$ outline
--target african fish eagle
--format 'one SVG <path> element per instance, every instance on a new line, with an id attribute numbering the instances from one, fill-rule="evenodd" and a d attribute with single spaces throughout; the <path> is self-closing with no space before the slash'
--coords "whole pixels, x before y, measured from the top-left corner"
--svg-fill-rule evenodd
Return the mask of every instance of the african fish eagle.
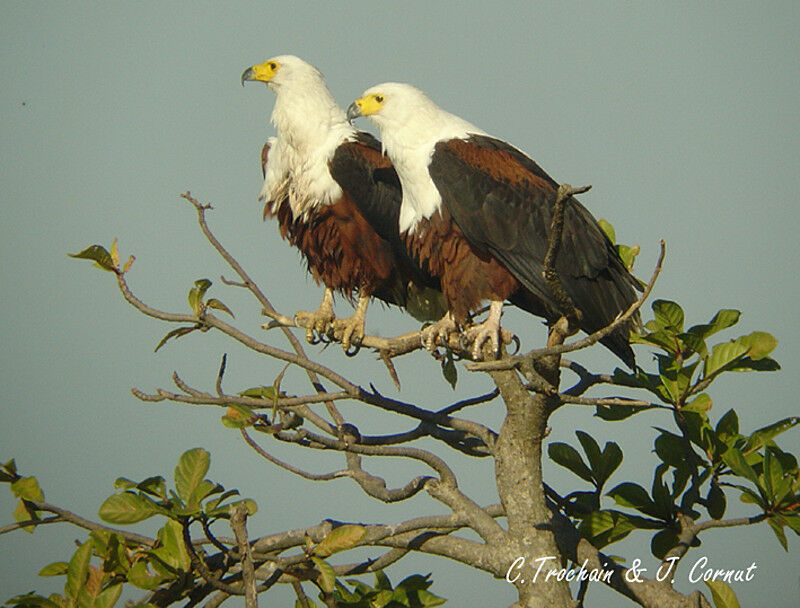
<path id="1" fill-rule="evenodd" d="M 412 308 L 410 299 L 424 293 L 423 300 L 429 297 L 428 288 L 438 288 L 438 280 L 416 268 L 399 237 L 398 220 L 401 197 L 400 185 L 396 174 L 375 138 L 354 128 L 328 89 L 322 75 L 316 68 L 295 56 L 282 55 L 245 69 L 240 81 L 262 81 L 277 95 L 271 119 L 276 129 L 277 137 L 270 138 L 262 153 L 265 180 L 259 198 L 265 201 L 264 216 L 276 217 L 283 237 L 300 250 L 315 281 L 326 286 L 322 302 L 316 313 L 297 313 L 306 316 L 307 337 L 311 342 L 314 331 L 340 334 L 345 351 L 363 339 L 366 313 L 370 297 L 374 296 L 388 303 Z M 358 298 L 355 314 L 350 319 L 336 319 L 333 310 L 334 290 L 351 299 L 357 292 Z"/>
<path id="2" fill-rule="evenodd" d="M 410 252 L 439 279 L 449 309 L 443 320 L 428 329 L 425 339 L 429 348 L 437 336 L 445 336 L 461 327 L 482 302 L 490 301 L 490 311 L 486 321 L 467 330 L 465 337 L 472 342 L 472 357 L 479 358 L 483 344 L 490 339 L 496 354 L 500 343 L 500 320 L 505 299 L 552 323 L 562 314 L 542 275 L 558 184 L 524 153 L 437 106 L 425 93 L 410 84 L 384 83 L 369 89 L 348 108 L 348 117 L 366 116 L 377 126 L 385 150 L 397 171 L 403 189 L 398 228 Z M 638 286 L 593 216 L 574 198 L 566 206 L 561 249 L 555 267 L 564 288 L 580 312 L 579 327 L 589 333 L 605 327 L 636 300 L 634 289 Z M 630 366 L 635 364 L 628 333 L 638 317 L 601 341 Z"/>

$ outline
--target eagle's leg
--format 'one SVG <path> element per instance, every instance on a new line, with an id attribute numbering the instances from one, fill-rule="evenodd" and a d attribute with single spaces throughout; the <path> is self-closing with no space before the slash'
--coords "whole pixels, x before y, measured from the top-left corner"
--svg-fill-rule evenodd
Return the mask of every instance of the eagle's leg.
<path id="1" fill-rule="evenodd" d="M 440 320 L 424 328 L 421 332 L 421 340 L 423 345 L 429 352 L 433 353 L 437 346 L 437 338 L 442 347 L 448 347 L 450 336 L 458 332 L 458 326 L 450 313 L 448 311 Z"/>
<path id="2" fill-rule="evenodd" d="M 313 345 L 319 341 L 315 336 L 315 332 L 320 335 L 326 335 L 332 328 L 336 318 L 333 309 L 333 290 L 326 287 L 321 304 L 316 312 L 298 311 L 295 316 L 296 323 L 306 328 L 306 340 Z"/>
<path id="3" fill-rule="evenodd" d="M 465 341 L 472 344 L 472 348 L 471 352 L 473 359 L 480 360 L 481 356 L 483 344 L 490 339 L 495 358 L 499 354 L 501 343 L 510 343 L 512 337 L 510 332 L 501 329 L 500 322 L 502 314 L 503 305 L 503 301 L 492 301 L 490 305 L 489 314 L 485 321 L 477 325 L 471 327 L 464 332 Z"/>
<path id="4" fill-rule="evenodd" d="M 351 344 L 358 348 L 365 334 L 365 328 L 366 314 L 370 299 L 370 296 L 362 289 L 359 293 L 359 297 L 354 315 L 346 319 L 339 319 L 334 322 L 334 335 L 337 339 L 341 339 L 342 346 L 345 352 L 349 352 Z"/>

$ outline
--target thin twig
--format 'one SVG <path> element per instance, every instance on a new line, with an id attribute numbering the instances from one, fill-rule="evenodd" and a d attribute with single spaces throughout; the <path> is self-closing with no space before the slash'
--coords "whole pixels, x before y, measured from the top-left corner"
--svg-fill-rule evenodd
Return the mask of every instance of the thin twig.
<path id="1" fill-rule="evenodd" d="M 550 230 L 548 241 L 548 248 L 544 259 L 542 275 L 548 288 L 553 295 L 560 311 L 568 320 L 571 326 L 581 319 L 581 313 L 577 308 L 571 298 L 562 285 L 555 267 L 557 258 L 561 247 L 566 205 L 573 195 L 579 194 L 587 191 L 592 187 L 573 188 L 567 184 L 561 184 L 558 189 L 555 203 L 553 207 Z"/>

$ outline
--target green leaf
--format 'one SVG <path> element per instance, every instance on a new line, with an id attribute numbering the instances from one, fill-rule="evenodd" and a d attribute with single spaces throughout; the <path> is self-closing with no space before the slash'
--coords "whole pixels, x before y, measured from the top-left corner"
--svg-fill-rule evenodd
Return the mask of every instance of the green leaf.
<path id="1" fill-rule="evenodd" d="M 40 502 L 44 501 L 44 495 L 35 477 L 22 477 L 11 483 L 10 488 L 15 497 L 22 498 L 20 499 Z"/>
<path id="2" fill-rule="evenodd" d="M 781 516 L 781 518 L 787 526 L 795 532 L 795 534 L 800 535 L 800 515 L 795 514 L 793 515 L 787 515 Z"/>
<path id="3" fill-rule="evenodd" d="M 620 465 L 623 459 L 623 452 L 617 443 L 613 442 L 607 442 L 604 447 L 602 454 L 603 469 L 595 471 L 599 487 L 602 487 Z"/>
<path id="4" fill-rule="evenodd" d="M 375 573 L 376 581 L 375 588 L 379 590 L 392 590 L 392 586 L 390 580 L 383 570 L 380 570 Z"/>
<path id="5" fill-rule="evenodd" d="M 441 362 L 441 367 L 443 376 L 450 385 L 453 390 L 455 390 L 458 377 L 458 373 L 452 353 L 448 350 L 446 355 Z"/>
<path id="6" fill-rule="evenodd" d="M 67 574 L 69 565 L 67 562 L 59 561 L 58 562 L 54 562 L 44 567 L 38 574 L 38 575 L 42 577 L 46 577 L 59 576 Z"/>
<path id="7" fill-rule="evenodd" d="M 175 520 L 169 520 L 158 532 L 159 547 L 150 553 L 156 557 L 173 571 L 180 571 L 187 572 L 191 571 L 191 559 L 185 546 L 183 532 L 183 525 Z"/>
<path id="8" fill-rule="evenodd" d="M 722 489 L 717 484 L 712 483 L 706 500 L 706 504 L 709 515 L 714 519 L 722 519 L 726 509 L 726 498 Z"/>
<path id="9" fill-rule="evenodd" d="M 682 464 L 687 457 L 687 453 L 686 444 L 683 438 L 667 431 L 662 430 L 661 434 L 657 437 L 654 443 L 655 452 L 664 463 L 677 468 Z"/>
<path id="10" fill-rule="evenodd" d="M 637 484 L 630 482 L 625 482 L 618 485 L 607 493 L 606 495 L 612 498 L 618 505 L 635 509 L 643 513 L 656 517 L 661 517 L 662 514 L 645 489 Z"/>
<path id="11" fill-rule="evenodd" d="M 250 408 L 237 404 L 232 404 L 226 409 L 226 414 L 221 417 L 221 422 L 225 427 L 238 429 L 252 427 L 259 419 Z"/>
<path id="12" fill-rule="evenodd" d="M 701 337 L 693 333 L 687 332 L 679 333 L 677 337 L 683 345 L 684 359 L 688 359 L 694 353 L 700 354 L 701 359 L 707 355 L 708 351 L 706 343 Z"/>
<path id="13" fill-rule="evenodd" d="M 602 459 L 598 443 L 589 434 L 583 431 L 576 430 L 575 433 L 586 455 L 589 462 L 589 465 L 593 472 L 603 468 Z"/>
<path id="14" fill-rule="evenodd" d="M 734 409 L 730 409 L 719 421 L 715 430 L 717 437 L 724 443 L 730 446 L 735 439 L 739 437 L 739 426 L 738 415 Z"/>
<path id="15" fill-rule="evenodd" d="M 320 574 L 316 581 L 320 588 L 327 593 L 333 593 L 335 588 L 336 576 L 335 571 L 332 566 L 319 557 L 312 556 L 310 559 L 312 560 Z"/>
<path id="16" fill-rule="evenodd" d="M 655 470 L 651 492 L 656 509 L 652 514 L 664 520 L 669 520 L 676 510 L 671 493 L 666 482 L 663 481 L 663 476 L 668 469 L 667 465 L 661 464 Z"/>
<path id="17" fill-rule="evenodd" d="M 80 546 L 75 552 L 69 562 L 66 574 L 65 595 L 72 600 L 76 599 L 80 590 L 84 587 L 89 571 L 89 563 L 91 556 L 91 544 L 87 542 Z"/>
<path id="18" fill-rule="evenodd" d="M 27 594 L 15 596 L 6 601 L 5 605 L 20 608 L 63 608 L 64 604 L 61 597 L 55 594 L 49 599 L 32 592 Z"/>
<path id="19" fill-rule="evenodd" d="M 685 404 L 682 409 L 683 411 L 700 412 L 706 412 L 710 410 L 712 406 L 712 401 L 709 395 L 705 393 L 701 393 L 689 402 Z"/>
<path id="20" fill-rule="evenodd" d="M 679 332 L 683 332 L 684 317 L 684 313 L 681 307 L 677 303 L 666 300 L 657 300 L 652 303 L 652 308 L 655 316 L 655 320 L 658 327 L 667 329 Z"/>
<path id="21" fill-rule="evenodd" d="M 559 465 L 568 469 L 584 480 L 590 483 L 594 483 L 594 479 L 591 470 L 587 467 L 579 453 L 573 448 L 565 443 L 556 442 L 548 444 L 548 454 L 551 459 Z"/>
<path id="22" fill-rule="evenodd" d="M 127 492 L 113 495 L 104 501 L 99 510 L 99 515 L 105 522 L 116 524 L 133 524 L 147 519 L 158 513 L 162 513 L 164 511 L 150 499 L 142 495 Z"/>
<path id="23" fill-rule="evenodd" d="M 678 543 L 678 537 L 675 531 L 671 529 L 665 529 L 656 533 L 651 540 L 651 551 L 654 556 L 660 560 L 664 558 L 667 553 Z"/>
<path id="24" fill-rule="evenodd" d="M 778 343 L 777 339 L 769 333 L 761 331 L 757 331 L 744 336 L 739 337 L 736 341 L 744 346 L 748 349 L 747 353 L 750 358 L 754 360 L 758 360 L 763 358 L 770 354 L 776 347 Z"/>
<path id="25" fill-rule="evenodd" d="M 148 590 L 156 589 L 160 585 L 167 579 L 158 573 L 154 573 L 149 570 L 147 561 L 141 560 L 134 564 L 128 572 L 127 579 L 129 583 L 141 589 Z"/>
<path id="26" fill-rule="evenodd" d="M 35 511 L 29 509 L 24 500 L 20 499 L 17 504 L 13 512 L 13 517 L 16 522 L 37 521 L 40 519 L 38 515 Z M 35 529 L 35 525 L 31 525 L 29 526 L 23 526 L 22 529 L 29 533 L 33 533 Z"/>
<path id="27" fill-rule="evenodd" d="M 112 260 L 114 267 L 118 267 L 120 259 L 118 249 L 118 241 L 117 237 L 114 237 L 111 247 L 110 252 L 110 256 Z"/>
<path id="28" fill-rule="evenodd" d="M 678 343 L 676 334 L 668 329 L 663 328 L 659 328 L 655 322 L 648 323 L 648 327 L 651 323 L 656 329 L 654 332 L 642 335 L 631 333 L 631 343 L 641 343 L 653 345 L 663 349 L 675 356 L 680 348 L 680 344 Z"/>
<path id="29" fill-rule="evenodd" d="M 219 505 L 229 498 L 235 496 L 239 496 L 239 491 L 234 489 L 234 490 L 225 491 L 219 496 L 214 499 L 207 502 L 204 508 L 207 515 L 212 516 L 216 515 L 216 511 Z M 227 513 L 227 506 L 223 507 L 225 513 Z"/>
<path id="30" fill-rule="evenodd" d="M 114 489 L 130 490 L 135 489 L 138 484 L 130 479 L 124 477 L 120 477 L 115 480 L 114 485 Z"/>
<path id="31" fill-rule="evenodd" d="M 169 332 L 161 339 L 153 351 L 156 352 L 169 340 L 173 338 L 178 338 L 188 334 L 198 329 L 198 326 L 192 326 L 188 327 L 180 327 Z"/>
<path id="32" fill-rule="evenodd" d="M 0 483 L 6 483 L 13 482 L 17 477 L 17 470 L 15 461 L 13 459 L 0 466 Z"/>
<path id="33" fill-rule="evenodd" d="M 693 334 L 704 340 L 714 334 L 738 323 L 740 316 L 740 311 L 731 309 L 722 309 L 716 313 L 708 325 L 697 325 L 690 328 L 687 333 Z"/>
<path id="34" fill-rule="evenodd" d="M 788 417 L 757 430 L 750 435 L 745 446 L 744 451 L 749 452 L 757 450 L 782 433 L 800 424 L 800 417 Z"/>
<path id="35" fill-rule="evenodd" d="M 601 219 L 597 221 L 599 226 L 603 232 L 608 238 L 612 244 L 616 244 L 616 240 L 615 231 L 613 225 L 604 219 Z"/>
<path id="36" fill-rule="evenodd" d="M 207 300 L 206 305 L 209 308 L 220 310 L 226 313 L 235 318 L 234 315 L 227 306 L 217 299 L 212 298 L 212 299 Z"/>
<path id="37" fill-rule="evenodd" d="M 415 590 L 427 590 L 433 583 L 430 579 L 430 574 L 424 576 L 419 574 L 415 574 L 407 577 L 400 582 L 396 587 L 396 589 Z"/>
<path id="38" fill-rule="evenodd" d="M 722 458 L 726 465 L 737 475 L 745 478 L 756 484 L 758 480 L 756 474 L 752 467 L 746 461 L 744 456 L 740 450 L 734 447 L 731 447 L 722 454 Z"/>
<path id="39" fill-rule="evenodd" d="M 174 472 L 175 485 L 178 496 L 185 502 L 189 502 L 192 494 L 208 472 L 210 465 L 210 456 L 208 452 L 201 448 L 194 448 L 183 453 L 180 458 Z"/>
<path id="40" fill-rule="evenodd" d="M 780 370 L 781 368 L 778 362 L 768 357 L 766 357 L 756 360 L 754 360 L 748 357 L 744 357 L 731 365 L 726 371 L 741 372 L 757 371 L 758 372 L 771 372 Z"/>
<path id="41" fill-rule="evenodd" d="M 122 591 L 123 585 L 121 582 L 108 587 L 98 595 L 94 602 L 94 608 L 112 608 L 118 600 Z"/>
<path id="42" fill-rule="evenodd" d="M 333 529 L 314 549 L 312 554 L 322 557 L 327 557 L 337 552 L 357 546 L 366 533 L 366 529 L 362 526 L 354 524 L 346 524 Z"/>
<path id="43" fill-rule="evenodd" d="M 136 484 L 136 488 L 146 493 L 166 501 L 166 488 L 165 479 L 161 476 L 152 476 L 147 478 L 138 484 Z"/>
<path id="44" fill-rule="evenodd" d="M 213 283 L 207 279 L 201 279 L 194 282 L 194 287 L 190 289 L 188 296 L 188 301 L 195 315 L 198 316 L 202 313 L 205 307 L 203 303 L 203 297 L 208 289 Z"/>
<path id="45" fill-rule="evenodd" d="M 116 266 L 110 253 L 103 247 L 99 245 L 93 245 L 76 254 L 68 254 L 68 257 L 93 260 L 96 264 L 96 266 L 104 270 L 113 272 L 116 268 Z"/>
<path id="46" fill-rule="evenodd" d="M 704 367 L 704 378 L 709 379 L 722 372 L 729 366 L 746 355 L 748 349 L 745 345 L 735 341 L 715 345 L 710 356 L 705 360 Z"/>
<path id="47" fill-rule="evenodd" d="M 636 245 L 632 247 L 624 245 L 616 245 L 616 249 L 619 256 L 625 267 L 630 271 L 632 271 L 635 263 L 636 258 L 640 252 L 640 246 Z"/>
<path id="48" fill-rule="evenodd" d="M 247 510 L 247 515 L 250 516 L 257 514 L 258 508 L 256 502 L 251 499 L 245 499 L 232 503 L 227 506 L 229 513 L 240 504 L 244 504 Z"/>
<path id="49" fill-rule="evenodd" d="M 740 608 L 740 605 L 736 596 L 731 587 L 724 582 L 711 580 L 709 581 L 704 581 L 711 592 L 715 608 Z"/>
<path id="50" fill-rule="evenodd" d="M 595 415 L 601 419 L 607 421 L 618 421 L 626 419 L 641 412 L 654 408 L 656 406 L 642 406 L 620 405 L 597 405 L 595 411 Z"/>
<path id="51" fill-rule="evenodd" d="M 592 512 L 584 518 L 579 526 L 579 532 L 597 548 L 601 548 L 624 538 L 632 531 L 637 528 L 626 515 L 618 511 L 606 510 Z"/>
<path id="52" fill-rule="evenodd" d="M 247 389 L 244 391 L 237 393 L 241 396 L 268 400 L 273 401 L 277 396 L 276 389 L 272 386 L 261 386 Z"/>

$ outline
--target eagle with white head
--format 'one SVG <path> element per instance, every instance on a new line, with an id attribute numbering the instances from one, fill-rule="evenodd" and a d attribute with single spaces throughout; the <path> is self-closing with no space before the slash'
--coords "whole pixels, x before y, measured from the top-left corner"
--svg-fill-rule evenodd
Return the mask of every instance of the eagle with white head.
<path id="1" fill-rule="evenodd" d="M 505 299 L 553 324 L 562 314 L 543 277 L 552 213 L 559 185 L 526 154 L 437 106 L 425 93 L 410 84 L 386 83 L 370 88 L 347 109 L 350 120 L 364 115 L 378 127 L 384 148 L 397 171 L 403 190 L 398 229 L 411 255 L 440 279 L 449 312 L 425 334 L 428 345 L 463 326 L 483 302 L 490 301 L 488 320 L 467 330 L 474 358 L 479 358 L 483 344 L 489 340 L 497 354 L 501 341 L 500 320 Z M 591 213 L 574 198 L 569 199 L 565 212 L 561 249 L 555 265 L 559 279 L 580 313 L 579 327 L 589 334 L 606 326 L 635 301 L 636 282 Z M 630 366 L 636 365 L 629 343 L 629 333 L 638 317 L 600 341 Z"/>
<path id="2" fill-rule="evenodd" d="M 374 136 L 356 130 L 330 92 L 319 70 L 295 56 L 281 55 L 246 69 L 240 80 L 264 82 L 277 95 L 271 118 L 277 135 L 269 139 L 261 155 L 265 181 L 259 198 L 265 202 L 264 217 L 276 217 L 283 237 L 300 250 L 315 281 L 326 286 L 323 301 L 315 313 L 297 313 L 307 328 L 307 338 L 312 342 L 315 332 L 339 336 L 346 351 L 363 338 L 367 306 L 372 295 L 387 303 L 407 307 L 411 313 L 426 319 L 436 313 L 425 309 L 439 282 L 414 264 L 399 237 L 398 223 L 401 193 L 398 177 Z M 355 316 L 338 321 L 333 314 L 333 293 L 338 291 L 349 298 L 358 297 Z"/>

